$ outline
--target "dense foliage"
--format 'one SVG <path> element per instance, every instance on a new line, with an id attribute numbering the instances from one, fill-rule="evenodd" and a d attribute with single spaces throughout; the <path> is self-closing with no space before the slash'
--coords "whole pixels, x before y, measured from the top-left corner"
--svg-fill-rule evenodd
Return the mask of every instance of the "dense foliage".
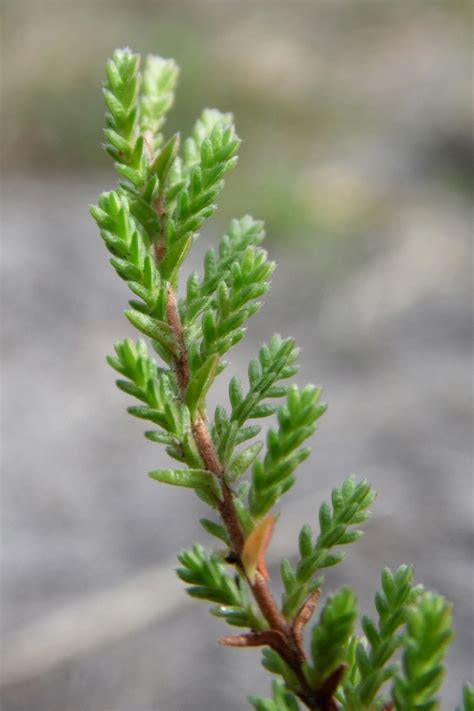
<path id="1" fill-rule="evenodd" d="M 178 573 L 191 596 L 213 602 L 212 613 L 246 632 L 220 638 L 228 646 L 263 646 L 263 666 L 277 676 L 271 699 L 249 697 L 256 711 L 297 711 L 302 705 L 318 711 L 432 710 L 440 707 L 437 698 L 444 670 L 443 658 L 452 634 L 451 607 L 442 597 L 414 585 L 411 567 L 382 572 L 381 590 L 375 594 L 376 620 L 363 616 L 359 630 L 356 594 L 346 585 L 327 598 L 311 631 L 309 649 L 305 649 L 303 630 L 310 621 L 322 592 L 323 570 L 344 561 L 345 547 L 357 541 L 375 495 L 369 484 L 350 477 L 332 492 L 331 503 L 321 503 L 317 532 L 306 524 L 299 535 L 299 562 L 281 561 L 284 596 L 279 605 L 270 591 L 265 556 L 276 521 L 274 510 L 281 497 L 295 484 L 298 465 L 310 455 L 307 444 L 327 406 L 320 403 L 320 391 L 311 385 L 301 389 L 287 382 L 296 372 L 298 351 L 292 339 L 274 336 L 249 363 L 247 387 L 234 377 L 229 382 L 229 405 L 218 405 L 213 417 L 207 413 L 206 394 L 226 366 L 223 356 L 244 337 L 246 322 L 258 312 L 275 266 L 261 246 L 264 237 L 263 224 L 248 216 L 232 221 L 217 250 L 210 249 L 205 256 L 202 277 L 193 271 L 180 293 L 180 269 L 204 221 L 214 213 L 225 175 L 236 165 L 239 142 L 231 115 L 206 109 L 183 144 L 178 133 L 165 140 L 162 130 L 167 111 L 171 108 L 178 71 L 174 61 L 150 56 L 141 72 L 139 56 L 126 49 L 116 51 L 108 64 L 104 95 L 107 108 L 106 147 L 121 178 L 117 189 L 101 195 L 91 211 L 110 255 L 110 263 L 134 294 L 124 315 L 149 340 L 162 365 L 157 365 L 144 340 L 119 342 L 108 362 L 121 376 L 116 385 L 141 403 L 130 407 L 129 413 L 152 424 L 145 437 L 161 445 L 178 465 L 149 473 L 154 480 L 192 489 L 210 509 L 210 517 L 200 520 L 205 531 L 226 545 L 227 553 L 209 553 L 199 544 L 180 554 Z M 276 426 L 268 428 L 265 441 L 257 439 L 262 429 L 257 421 L 276 415 Z M 474 710 L 472 688 L 465 687 L 463 711 Z"/>

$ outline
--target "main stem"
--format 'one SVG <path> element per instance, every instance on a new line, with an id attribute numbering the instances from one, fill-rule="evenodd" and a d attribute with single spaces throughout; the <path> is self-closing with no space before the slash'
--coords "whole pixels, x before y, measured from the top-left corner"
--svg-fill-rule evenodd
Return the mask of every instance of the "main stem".
<path id="1" fill-rule="evenodd" d="M 257 571 L 254 582 L 249 580 L 242 565 L 239 566 L 247 580 L 257 604 L 272 630 L 282 639 L 279 652 L 297 676 L 301 687 L 300 698 L 310 710 L 332 711 L 336 708 L 329 699 L 329 705 L 319 698 L 317 693 L 310 688 L 303 672 L 303 665 L 305 654 L 300 639 L 296 638 L 290 625 L 281 612 L 264 577 Z M 218 505 L 220 514 L 229 534 L 233 550 L 240 561 L 245 539 L 236 511 L 233 493 L 224 476 L 224 468 L 215 450 L 205 417 L 199 413 L 192 424 L 192 431 L 199 452 L 206 469 L 220 481 L 222 497 Z M 169 285 L 168 290 L 167 315 L 168 321 L 174 332 L 178 348 L 178 354 L 173 362 L 181 395 L 183 399 L 190 379 L 189 359 L 175 293 L 173 288 Z"/>

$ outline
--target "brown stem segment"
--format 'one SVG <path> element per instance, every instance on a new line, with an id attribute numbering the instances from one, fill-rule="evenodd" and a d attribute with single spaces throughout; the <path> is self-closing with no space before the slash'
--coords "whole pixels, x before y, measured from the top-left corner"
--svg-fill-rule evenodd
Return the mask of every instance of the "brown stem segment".
<path id="1" fill-rule="evenodd" d="M 166 213 L 163 202 L 161 197 L 159 195 L 154 204 L 154 208 L 159 218 L 160 224 L 158 239 L 153 245 L 155 259 L 158 267 L 163 260 L 166 254 L 165 233 L 165 221 Z"/>
<path id="2" fill-rule="evenodd" d="M 293 635 L 299 648 L 303 646 L 303 630 L 305 626 L 310 620 L 320 596 L 320 590 L 318 589 L 312 593 L 302 605 L 295 618 L 293 624 Z"/>
<path id="3" fill-rule="evenodd" d="M 255 580 L 251 587 L 253 593 L 267 621 L 272 629 L 281 633 L 287 638 L 289 635 L 289 628 L 285 619 L 279 609 L 271 592 L 267 582 L 258 570 L 255 575 Z"/>
<path id="4" fill-rule="evenodd" d="M 175 360 L 175 370 L 181 395 L 184 396 L 189 380 L 190 376 L 188 356 L 184 338 L 184 334 L 178 309 L 176 296 L 174 291 L 170 284 L 167 293 L 167 316 L 168 322 L 174 332 L 178 347 L 178 356 Z"/>
<path id="5" fill-rule="evenodd" d="M 215 450 L 205 421 L 202 415 L 199 414 L 192 426 L 193 434 L 197 447 L 206 469 L 218 477 L 220 481 L 223 498 L 219 506 L 221 516 L 229 532 L 233 548 L 239 559 L 244 543 L 244 536 L 237 515 L 233 501 L 233 494 L 224 477 L 224 470 Z"/>
<path id="6" fill-rule="evenodd" d="M 244 647 L 268 646 L 272 648 L 280 654 L 285 654 L 285 639 L 281 634 L 273 630 L 264 630 L 262 631 L 253 632 L 236 635 L 223 636 L 218 639 L 219 643 L 225 646 Z"/>

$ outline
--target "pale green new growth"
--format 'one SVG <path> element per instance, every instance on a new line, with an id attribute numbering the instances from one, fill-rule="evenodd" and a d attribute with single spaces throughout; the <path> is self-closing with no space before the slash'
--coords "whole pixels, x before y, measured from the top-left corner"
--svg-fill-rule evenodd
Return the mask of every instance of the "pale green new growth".
<path id="1" fill-rule="evenodd" d="M 331 502 L 320 505 L 318 533 L 305 524 L 299 535 L 299 560 L 282 560 L 280 568 L 285 593 L 280 607 L 270 589 L 264 557 L 277 519 L 274 506 L 296 482 L 297 466 L 311 454 L 307 444 L 327 406 L 320 403 L 320 390 L 310 385 L 300 389 L 286 381 L 297 373 L 295 341 L 274 336 L 248 364 L 248 386 L 233 377 L 228 384 L 229 404 L 218 406 L 212 417 L 206 410 L 206 395 L 226 366 L 223 356 L 244 337 L 246 322 L 257 313 L 275 267 L 261 246 L 264 236 L 263 224 L 249 216 L 232 220 L 216 251 L 210 248 L 205 256 L 202 276 L 193 271 L 181 289 L 180 270 L 204 221 L 214 213 L 225 175 L 236 165 L 239 143 L 231 115 L 206 109 L 194 126 L 192 136 L 183 141 L 178 133 L 166 139 L 162 132 L 167 112 L 172 108 L 178 71 L 174 61 L 150 56 L 141 72 L 139 56 L 126 49 L 116 51 L 107 64 L 105 149 L 113 159 L 120 181 L 116 189 L 101 195 L 91 211 L 111 257 L 109 262 L 134 295 L 124 316 L 149 342 L 162 363 L 158 367 L 144 340 L 119 342 L 108 362 L 121 376 L 116 385 L 140 403 L 129 407 L 129 413 L 152 424 L 145 437 L 161 445 L 177 464 L 149 473 L 153 480 L 192 489 L 209 508 L 209 518 L 200 519 L 204 530 L 226 547 L 224 552 L 208 554 L 199 544 L 179 555 L 178 574 L 191 596 L 213 602 L 212 614 L 248 631 L 220 638 L 223 645 L 242 647 L 263 646 L 263 667 L 280 678 L 274 682 L 272 699 L 249 697 L 256 711 L 297 711 L 302 707 L 322 711 L 432 711 L 439 708 L 438 694 L 444 670 L 443 658 L 452 634 L 451 608 L 442 597 L 413 586 L 413 571 L 405 566 L 382 573 L 382 587 L 375 597 L 377 621 L 364 616 L 358 631 L 356 596 L 348 586 L 327 597 L 305 647 L 303 632 L 317 605 L 323 582 L 321 571 L 344 561 L 346 546 L 363 536 L 358 526 L 366 520 L 375 495 L 369 484 L 351 477 L 332 492 Z M 262 430 L 257 421 L 275 414 L 277 426 L 268 429 L 265 441 L 256 439 Z M 461 711 L 474 711 L 474 692 L 466 685 Z"/>

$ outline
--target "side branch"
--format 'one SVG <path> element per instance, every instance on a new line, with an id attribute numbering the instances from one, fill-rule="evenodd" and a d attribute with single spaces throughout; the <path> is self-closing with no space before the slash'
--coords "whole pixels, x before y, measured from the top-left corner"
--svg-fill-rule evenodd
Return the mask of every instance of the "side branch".
<path id="1" fill-rule="evenodd" d="M 295 640 L 298 647 L 303 647 L 303 630 L 305 626 L 311 618 L 315 609 L 317 603 L 320 597 L 320 589 L 315 590 L 301 606 L 294 620 L 292 629 Z"/>

